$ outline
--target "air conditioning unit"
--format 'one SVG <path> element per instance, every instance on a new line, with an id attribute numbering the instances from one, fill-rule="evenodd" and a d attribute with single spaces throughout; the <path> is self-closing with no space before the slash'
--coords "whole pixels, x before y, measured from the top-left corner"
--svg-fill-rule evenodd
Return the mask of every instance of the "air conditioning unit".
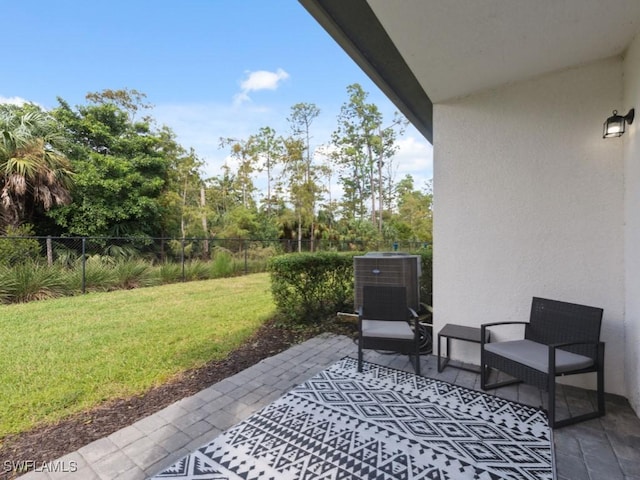
<path id="1" fill-rule="evenodd" d="M 420 308 L 420 294 L 421 260 L 420 256 L 396 252 L 371 252 L 361 256 L 354 256 L 354 312 L 362 305 L 362 285 L 375 285 L 404 286 L 407 290 L 407 304 L 417 312 Z"/>

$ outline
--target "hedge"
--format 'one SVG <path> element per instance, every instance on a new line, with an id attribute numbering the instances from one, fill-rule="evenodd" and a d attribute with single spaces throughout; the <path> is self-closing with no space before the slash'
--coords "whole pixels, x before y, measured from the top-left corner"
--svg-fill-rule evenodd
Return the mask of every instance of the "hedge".
<path id="1" fill-rule="evenodd" d="M 320 252 L 318 253 L 295 253 L 274 257 L 269 261 L 268 268 L 271 276 L 272 292 L 274 300 L 279 312 L 283 318 L 298 323 L 313 323 L 343 310 L 352 308 L 354 284 L 353 275 L 353 257 L 359 253 L 344 253 Z"/>
<path id="2" fill-rule="evenodd" d="M 297 323 L 313 323 L 334 315 L 338 312 L 351 312 L 353 308 L 354 284 L 353 256 L 364 255 L 360 252 L 341 253 L 321 252 L 319 253 L 301 253 L 287 254 L 271 258 L 268 264 L 268 269 L 270 273 L 272 294 L 280 316 L 289 321 Z M 422 276 L 420 280 L 421 303 L 432 305 L 432 250 L 422 250 L 413 254 L 421 255 Z"/>

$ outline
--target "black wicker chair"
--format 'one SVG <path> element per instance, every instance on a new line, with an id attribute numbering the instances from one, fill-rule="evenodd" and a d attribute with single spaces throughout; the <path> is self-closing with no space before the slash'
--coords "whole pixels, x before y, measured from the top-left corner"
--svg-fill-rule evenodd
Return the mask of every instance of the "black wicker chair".
<path id="1" fill-rule="evenodd" d="M 415 311 L 408 307 L 405 287 L 372 285 L 363 285 L 362 305 L 358 310 L 358 327 L 359 331 L 358 346 L 358 371 L 362 371 L 363 349 L 373 349 L 391 351 L 407 354 L 414 357 L 414 368 L 416 373 L 420 375 L 420 339 L 418 317 Z"/>
<path id="2" fill-rule="evenodd" d="M 500 322 L 481 325 L 481 388 L 485 390 L 520 382 L 534 385 L 548 392 L 548 419 L 550 427 L 557 428 L 585 420 L 599 417 L 605 415 L 604 386 L 604 343 L 600 341 L 600 332 L 603 309 L 534 297 L 532 302 L 530 322 Z M 597 410 L 570 418 L 556 420 L 555 392 L 557 376 L 578 374 L 596 371 L 597 377 Z M 485 341 L 487 330 L 503 324 L 525 324 L 524 340 L 489 343 Z M 491 368 L 497 369 L 515 378 L 507 381 L 487 384 Z"/>

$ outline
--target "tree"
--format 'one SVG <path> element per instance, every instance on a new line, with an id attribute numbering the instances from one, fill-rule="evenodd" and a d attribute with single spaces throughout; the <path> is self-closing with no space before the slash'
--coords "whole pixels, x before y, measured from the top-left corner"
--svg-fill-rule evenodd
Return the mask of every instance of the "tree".
<path id="1" fill-rule="evenodd" d="M 424 191 L 414 189 L 414 182 L 411 175 L 406 175 L 398 184 L 397 188 L 398 198 L 398 208 L 397 213 L 392 216 L 391 223 L 396 234 L 398 240 L 417 242 L 432 242 L 432 196 L 430 184 L 429 183 Z"/>
<path id="2" fill-rule="evenodd" d="M 303 157 L 304 147 L 301 140 L 289 137 L 285 142 L 286 154 L 284 162 L 283 176 L 285 177 L 288 188 L 290 202 L 293 204 L 293 208 L 296 220 L 297 238 L 298 252 L 302 251 L 302 239 L 303 207 L 305 202 L 304 193 L 304 173 L 305 169 Z"/>
<path id="3" fill-rule="evenodd" d="M 321 146 L 317 151 L 323 158 L 322 162 L 317 166 L 320 179 L 324 179 L 322 186 L 322 192 L 327 194 L 323 199 L 324 203 L 320 204 L 317 214 L 317 223 L 319 232 L 317 232 L 318 238 L 330 242 L 334 241 L 336 237 L 334 229 L 337 211 L 339 210 L 338 201 L 332 198 L 332 182 L 335 170 L 333 162 L 333 156 L 327 146 Z"/>
<path id="4" fill-rule="evenodd" d="M 124 89 L 116 90 L 106 89 L 100 92 L 90 92 L 84 97 L 89 101 L 96 104 L 114 104 L 127 113 L 129 116 L 128 120 L 134 123 L 135 116 L 138 111 L 142 109 L 149 109 L 153 105 L 143 102 L 147 95 L 134 89 L 128 89 Z"/>
<path id="5" fill-rule="evenodd" d="M 372 224 L 377 225 L 378 235 L 383 233 L 383 214 L 389 190 L 384 184 L 392 181 L 391 174 L 393 157 L 397 151 L 396 138 L 408 122 L 396 113 L 394 121 L 387 127 L 383 127 L 383 116 L 375 104 L 367 103 L 368 93 L 358 84 L 352 84 L 346 88 L 350 98 L 342 107 L 338 118 L 339 124 L 332 136 L 333 148 L 329 151 L 340 168 L 340 181 L 343 186 L 343 212 L 349 218 L 364 219 L 368 212 Z M 388 173 L 385 178 L 385 166 Z M 369 207 L 365 206 L 368 200 Z"/>
<path id="6" fill-rule="evenodd" d="M 288 121 L 292 131 L 293 139 L 297 139 L 298 143 L 302 146 L 301 164 L 293 167 L 290 179 L 297 181 L 297 185 L 292 185 L 291 190 L 296 201 L 298 216 L 298 238 L 299 252 L 301 247 L 303 215 L 308 219 L 310 226 L 310 250 L 314 252 L 315 226 L 315 210 L 318 196 L 321 191 L 317 183 L 317 174 L 312 162 L 311 146 L 310 142 L 311 138 L 310 129 L 313 122 L 320 114 L 320 110 L 316 105 L 307 103 L 297 103 L 291 107 L 291 114 Z M 291 161 L 295 157 L 289 157 Z"/>
<path id="7" fill-rule="evenodd" d="M 175 178 L 173 183 L 181 199 L 180 220 L 180 232 L 183 239 L 189 236 L 201 236 L 208 237 L 208 215 L 204 184 L 200 174 L 200 169 L 205 164 L 197 156 L 192 148 L 189 153 L 179 157 L 174 169 L 172 173 Z M 205 256 L 209 254 L 208 242 L 205 238 L 203 249 Z"/>
<path id="8" fill-rule="evenodd" d="M 71 140 L 67 151 L 76 171 L 73 203 L 50 210 L 49 214 L 66 234 L 90 236 L 161 236 L 167 224 L 165 217 L 169 212 L 165 196 L 169 185 L 169 173 L 182 149 L 176 143 L 172 132 L 165 128 L 159 131 L 154 129 L 150 118 L 132 123 L 133 113 L 144 107 L 136 96 L 129 96 L 126 91 L 117 91 L 116 100 L 111 99 L 112 95 L 88 94 L 90 103 L 73 109 L 63 100 L 59 98 L 59 106 L 52 113 L 64 126 Z"/>
<path id="9" fill-rule="evenodd" d="M 185 153 L 176 158 L 177 162 L 173 166 L 170 173 L 170 194 L 174 199 L 178 197 L 180 222 L 180 235 L 183 240 L 186 238 L 201 237 L 203 242 L 197 246 L 193 245 L 189 247 L 190 254 L 200 253 L 203 258 L 208 258 L 210 254 L 209 239 L 210 234 L 209 223 L 213 213 L 207 202 L 206 185 L 200 174 L 200 170 L 205 163 L 195 153 L 194 149 L 190 149 L 189 153 Z"/>
<path id="10" fill-rule="evenodd" d="M 375 144 L 380 142 L 376 137 L 382 123 L 382 116 L 375 104 L 366 103 L 367 94 L 358 83 L 347 86 L 349 101 L 342 106 L 338 119 L 339 123 L 337 130 L 332 134 L 332 141 L 335 147 L 335 155 L 342 169 L 340 179 L 344 188 L 344 206 L 349 217 L 361 219 L 365 216 L 367 209 L 365 202 L 370 200 L 370 214 L 373 223 L 376 217 L 375 158 Z"/>
<path id="11" fill-rule="evenodd" d="M 267 177 L 267 193 L 265 201 L 267 215 L 271 214 L 273 204 L 277 203 L 277 199 L 272 197 L 272 184 L 274 168 L 281 162 L 284 154 L 284 142 L 282 138 L 277 136 L 275 130 L 270 127 L 262 127 L 257 134 L 253 135 L 249 140 L 249 143 L 253 157 L 259 171 L 266 171 Z"/>
<path id="12" fill-rule="evenodd" d="M 254 154 L 254 147 L 251 138 L 246 140 L 231 138 L 220 138 L 220 147 L 231 146 L 231 158 L 238 165 L 237 170 L 237 174 L 233 177 L 241 188 L 242 196 L 242 201 L 243 207 L 248 208 L 254 204 L 253 193 L 255 189 L 252 178 L 253 173 L 256 169 L 256 158 Z"/>
<path id="13" fill-rule="evenodd" d="M 397 133 L 402 134 L 408 123 L 406 119 L 402 117 L 396 111 L 393 123 L 388 127 L 385 128 L 379 127 L 377 138 L 374 139 L 374 145 L 377 157 L 376 163 L 377 167 L 378 207 L 378 231 L 381 235 L 383 231 L 383 213 L 386 204 L 388 211 L 391 211 L 391 206 L 393 195 L 393 158 L 399 149 L 396 143 L 396 139 Z M 385 178 L 383 166 L 384 168 L 386 165 L 387 177 Z M 396 126 L 400 128 L 399 132 L 395 131 Z"/>
<path id="14" fill-rule="evenodd" d="M 291 113 L 288 119 L 287 119 L 292 130 L 292 135 L 297 138 L 301 138 L 305 147 L 305 158 L 308 171 L 311 166 L 311 155 L 310 142 L 311 138 L 310 129 L 313 122 L 320 114 L 320 110 L 315 104 L 305 103 L 297 103 L 291 107 Z M 310 175 L 307 172 L 307 177 Z"/>
<path id="15" fill-rule="evenodd" d="M 236 188 L 238 184 L 229 166 L 225 164 L 222 167 L 222 174 L 205 180 L 206 187 L 207 201 L 213 213 L 215 225 L 221 224 L 224 217 L 231 209 L 238 205 L 242 205 L 242 192 Z"/>
<path id="16" fill-rule="evenodd" d="M 19 107 L 11 105 L 0 105 L 0 226 L 4 227 L 9 226 L 16 227 L 25 222 L 29 222 L 38 208 L 47 211 L 56 206 L 69 204 L 72 199 L 69 192 L 72 182 L 72 171 L 70 162 L 62 151 L 65 139 L 60 126 L 55 119 L 34 105 Z"/>

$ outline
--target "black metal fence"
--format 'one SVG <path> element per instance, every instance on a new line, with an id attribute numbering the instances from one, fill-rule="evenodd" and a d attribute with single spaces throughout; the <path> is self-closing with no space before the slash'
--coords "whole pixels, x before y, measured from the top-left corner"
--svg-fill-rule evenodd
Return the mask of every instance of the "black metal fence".
<path id="1" fill-rule="evenodd" d="M 249 273 L 265 270 L 269 258 L 276 255 L 301 251 L 413 251 L 429 247 L 425 242 L 396 242 L 368 244 L 359 240 L 331 241 L 320 240 L 299 242 L 295 240 L 269 239 L 253 240 L 234 238 L 141 238 L 119 237 L 35 237 L 6 236 L 0 238 L 0 267 L 11 267 L 33 261 L 40 268 L 66 268 L 78 271 L 81 278 L 80 290 L 84 293 L 87 289 L 87 268 L 97 270 L 110 268 L 115 264 L 133 263 L 166 268 L 171 265 L 173 278 L 165 281 L 182 281 L 198 278 L 212 278 L 201 273 L 208 265 L 217 264 L 223 275 Z"/>

